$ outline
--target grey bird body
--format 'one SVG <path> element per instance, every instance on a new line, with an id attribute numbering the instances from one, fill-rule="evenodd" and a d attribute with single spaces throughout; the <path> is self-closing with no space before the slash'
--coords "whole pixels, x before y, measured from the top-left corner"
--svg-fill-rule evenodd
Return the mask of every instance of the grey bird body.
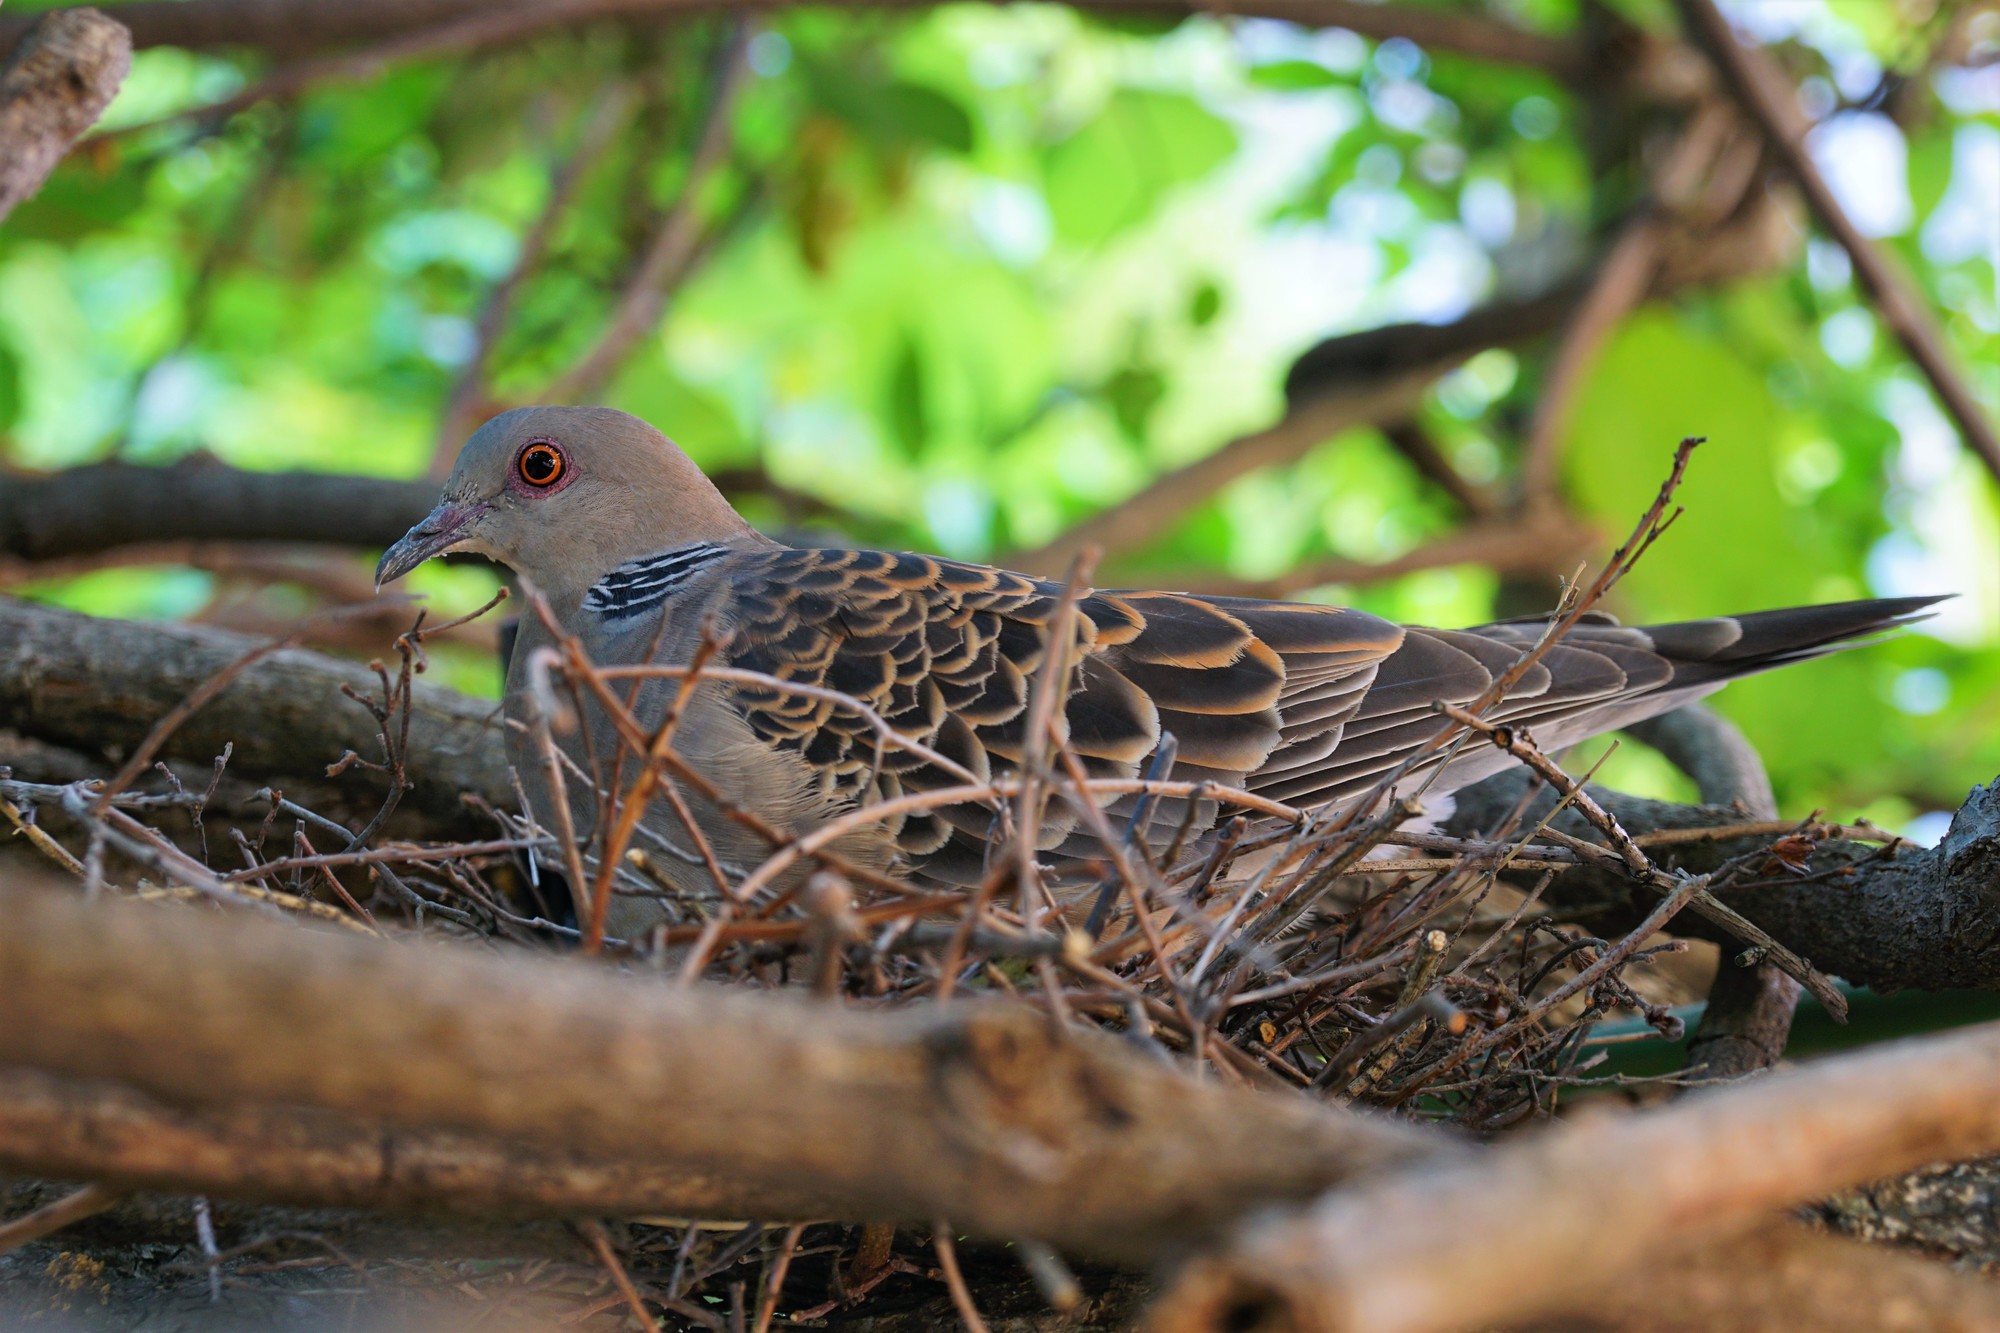
<path id="1" fill-rule="evenodd" d="M 645 423 L 605 409 L 531 408 L 497 417 L 468 441 L 437 511 L 383 558 L 384 581 L 445 549 L 474 549 L 512 566 L 543 595 L 556 622 L 598 666 L 689 663 L 707 639 L 716 663 L 789 684 L 702 680 L 677 722 L 672 746 L 719 795 L 789 837 L 860 806 L 1007 775 L 1022 756 L 1032 682 L 1043 666 L 1063 589 L 999 569 L 895 552 L 783 548 L 751 530 L 680 451 Z M 1362 799 L 1444 727 L 1434 705 L 1475 700 L 1542 634 L 1538 620 L 1447 631 L 1400 626 L 1352 609 L 1145 591 L 1084 590 L 1072 619 L 1076 663 L 1054 725 L 1091 777 L 1132 779 L 1150 772 L 1164 736 L 1176 743 L 1173 780 L 1221 783 L 1297 807 L 1344 808 Z M 1637 628 L 1592 615 L 1546 654 L 1489 713 L 1555 749 L 1669 710 L 1749 673 L 1822 654 L 1905 621 L 1934 598 L 1847 603 Z M 978 883 L 992 843 L 994 812 L 978 802 L 952 802 L 863 825 L 833 848 L 850 863 L 938 887 Z M 555 799 L 532 724 L 538 653 L 555 642 L 532 614 L 512 655 L 507 691 L 510 755 L 544 824 Z M 653 802 L 643 823 L 653 861 L 678 890 L 697 896 L 716 892 L 707 857 L 668 803 Z M 771 854 L 770 840 L 695 791 L 682 788 L 695 827 L 732 882 Z M 619 730 L 605 709 L 586 705 L 561 748 L 604 791 L 618 790 Z M 1036 842 L 1053 878 L 1089 878 L 1097 846 L 1063 802 L 1053 802 Z M 1405 780 L 1442 796 L 1513 762 L 1491 746 L 1435 755 Z M 1216 823 L 1216 802 L 1163 801 L 1150 820 L 1159 840 Z M 950 766 L 882 744 L 866 719 L 824 696 L 851 695 Z M 565 785 L 579 837 L 597 827 L 606 803 L 574 774 Z M 638 723 L 656 727 L 679 682 L 652 678 L 634 696 Z M 614 906 L 610 927 L 630 936 L 659 919 L 657 906 L 628 896 Z M 1115 817 L 1137 800 L 1128 792 L 1102 798 Z"/>

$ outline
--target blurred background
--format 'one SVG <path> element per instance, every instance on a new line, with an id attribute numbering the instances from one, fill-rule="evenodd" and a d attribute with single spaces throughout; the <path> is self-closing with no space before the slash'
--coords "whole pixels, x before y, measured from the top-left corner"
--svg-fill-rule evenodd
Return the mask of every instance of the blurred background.
<path id="1" fill-rule="evenodd" d="M 1932 842 L 1971 784 L 2000 772 L 2000 507 L 1992 474 L 1857 273 L 1857 243 L 1911 284 L 1945 365 L 1991 422 L 2000 397 L 2000 6 L 1944 0 L 1745 0 L 1721 6 L 1780 89 L 1851 235 L 1810 206 L 1773 139 L 1716 87 L 1671 0 L 1468 0 L 1454 4 L 1276 0 L 1260 16 L 1160 15 L 1123 4 L 721 10 L 620 0 L 487 10 L 455 0 L 301 8 L 290 23 L 229 23 L 219 2 L 103 7 L 130 22 L 142 50 L 103 126 L 0 231 L 0 527 L 0 591 L 101 615 L 196 620 L 269 633 L 322 606 L 367 600 L 375 546 L 420 514 L 466 432 L 497 409 L 537 401 L 604 402 L 647 417 L 703 464 L 754 522 L 790 538 L 915 548 L 1057 574 L 1080 543 L 1103 547 L 1099 580 L 1344 602 L 1399 619 L 1450 626 L 1544 609 L 1583 560 L 1601 561 L 1653 496 L 1681 436 L 1707 436 L 1679 498 L 1688 511 L 1608 603 L 1623 619 L 1657 620 L 1872 595 L 1957 592 L 1931 623 L 1891 643 L 1732 687 L 1717 703 L 1763 751 L 1785 812 L 1861 816 Z M 99 540 L 40 550 L 29 521 L 61 484 L 86 497 L 115 463 L 200 477 L 171 540 L 128 545 L 108 504 Z M 294 544 L 237 543 L 229 505 L 199 499 L 239 470 L 396 478 L 364 526 L 304 499 Z M 475 608 L 499 582 L 490 567 L 463 561 L 412 578 L 441 613 Z M 1685 778 L 1628 741 L 1601 777 L 1644 794 L 1692 797 Z M 475 693 L 498 688 L 489 629 L 440 650 L 440 676 Z M 387 650 L 392 625 L 345 621 L 322 639 L 364 657 Z M 0 20 L 2 49 L 43 5 L 15 3 Z"/>

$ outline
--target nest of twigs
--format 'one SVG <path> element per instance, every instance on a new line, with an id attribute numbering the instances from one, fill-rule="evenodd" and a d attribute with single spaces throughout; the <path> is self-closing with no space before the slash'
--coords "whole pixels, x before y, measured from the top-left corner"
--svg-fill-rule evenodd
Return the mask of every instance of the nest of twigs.
<path id="1" fill-rule="evenodd" d="M 119 772 L 103 780 L 37 785 L 0 773 L 8 813 L 48 859 L 82 880 L 85 891 L 281 913 L 368 934 L 444 934 L 495 948 L 600 953 L 609 964 L 746 988 L 807 988 L 851 1006 L 890 1010 L 984 992 L 1043 1008 L 1064 1024 L 1092 1024 L 1222 1081 L 1488 1132 L 1554 1113 L 1567 1095 L 1634 1082 L 1606 1071 L 1598 1024 L 1617 1014 L 1679 1039 L 1674 988 L 1646 982 L 1647 964 L 1686 945 L 1658 936 L 1677 911 L 1700 911 L 1837 1003 L 1825 980 L 1716 900 L 1713 890 L 1800 860 L 1813 832 L 1794 830 L 1700 878 L 1665 870 L 1524 732 L 1483 722 L 1481 708 L 1442 709 L 1431 755 L 1450 746 L 1499 744 L 1598 830 L 1601 842 L 1559 833 L 1522 803 L 1491 827 L 1451 837 L 1423 824 L 1423 793 L 1395 794 L 1411 766 L 1386 776 L 1375 800 L 1337 811 L 1293 809 L 1245 792 L 1145 778 L 1140 791 L 1213 800 L 1232 812 L 1210 835 L 1147 839 L 1148 802 L 1115 826 L 1101 812 L 1103 794 L 1047 724 L 1022 769 L 975 794 L 996 816 L 990 875 L 978 892 L 952 897 L 853 869 L 826 851 L 832 832 L 771 841 L 770 861 L 701 895 L 678 892 L 657 869 L 663 850 L 636 814 L 686 787 L 719 797 L 672 749 L 667 722 L 620 727 L 621 749 L 584 772 L 554 743 L 564 710 L 542 708 L 542 748 L 564 780 L 597 793 L 600 815 L 588 836 L 488 806 L 492 837 L 438 844 L 395 841 L 393 814 L 410 783 L 409 720 L 428 630 L 421 621 L 397 641 L 395 666 L 376 664 L 379 693 L 351 695 L 377 719 L 380 754 L 329 756 L 328 777 L 368 768 L 387 778 L 388 799 L 365 818 L 339 818 L 266 788 L 254 822 L 211 809 L 230 756 L 218 755 L 206 790 L 192 790 L 154 757 L 173 729 L 260 654 L 241 660 L 154 729 Z M 400 1289 L 470 1289 L 529 1310 L 555 1300 L 572 1314 L 618 1321 L 639 1309 L 636 1281 L 657 1309 L 697 1327 L 754 1327 L 926 1309 L 943 1283 L 960 1306 L 1003 1310 L 1018 1297 L 1072 1306 L 1085 1287 L 1046 1249 L 975 1250 L 962 1267 L 946 1233 L 927 1238 L 838 1225 L 769 1228 L 664 1220 L 583 1228 L 580 1262 L 467 1267 L 434 1260 L 392 1266 Z M 283 1269 L 352 1269 L 369 1285 L 381 1274 L 312 1228 L 241 1225 L 235 1250 L 222 1246 L 204 1210 L 194 1257 L 174 1260 L 223 1281 Z M 1047 802 L 1068 802 L 1100 840 L 1099 882 L 1086 911 L 1063 912 L 1016 836 Z M 1556 915 L 1540 899 L 1554 874 L 1582 863 L 1608 868 L 1653 893 L 1657 906 L 1629 931 L 1605 939 Z M 605 668 L 567 642 L 549 660 L 542 687 L 556 697 L 616 709 L 635 671 L 697 679 L 704 667 Z M 1574 589 L 1506 686 L 1598 601 L 1665 526 L 1673 481 L 1597 581 Z M 657 899 L 663 923 L 645 940 L 605 939 L 604 905 L 612 893 Z M 780 869 L 818 863 L 793 892 L 773 892 Z M 65 841 L 34 817 L 39 808 L 66 816 Z M 81 1291 L 100 1277 L 50 1269 Z M 1037 691 L 1059 689 L 1055 654 Z M 913 744 L 882 727 L 884 745 Z"/>

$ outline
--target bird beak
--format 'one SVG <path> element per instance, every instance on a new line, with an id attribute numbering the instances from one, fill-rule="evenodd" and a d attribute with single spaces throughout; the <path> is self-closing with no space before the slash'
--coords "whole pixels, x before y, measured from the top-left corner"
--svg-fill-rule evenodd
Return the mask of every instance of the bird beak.
<path id="1" fill-rule="evenodd" d="M 375 573 L 376 589 L 405 575 L 427 560 L 446 551 L 467 538 L 466 527 L 489 511 L 489 506 L 482 502 L 457 501 L 446 499 L 384 553 Z"/>

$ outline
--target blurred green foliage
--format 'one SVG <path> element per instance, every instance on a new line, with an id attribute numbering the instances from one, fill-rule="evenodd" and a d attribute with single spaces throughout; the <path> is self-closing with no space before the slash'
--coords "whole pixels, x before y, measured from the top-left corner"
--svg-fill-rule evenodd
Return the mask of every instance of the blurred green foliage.
<path id="1" fill-rule="evenodd" d="M 754 495 L 744 507 L 765 524 L 830 523 L 852 539 L 989 559 L 1046 540 L 1161 473 L 1279 415 L 1287 365 L 1317 338 L 1398 319 L 1447 320 L 1488 296 L 1530 290 L 1578 263 L 1632 190 L 1631 164 L 1594 162 L 1586 111 L 1544 74 L 1268 21 L 1115 21 L 1025 4 L 895 13 L 786 10 L 758 20 L 725 167 L 696 200 L 712 236 L 701 263 L 601 398 L 652 419 L 710 468 L 755 468 L 838 513 L 804 519 Z M 636 107 L 563 215 L 493 351 L 496 396 L 528 398 L 593 342 L 658 211 L 681 194 L 722 27 L 703 21 L 549 34 L 514 47 L 404 64 L 210 124 L 184 119 L 89 146 L 0 231 L 0 460 L 45 469 L 119 456 L 153 463 L 205 448 L 240 466 L 421 474 L 487 293 L 507 272 L 598 98 L 629 84 Z M 1969 460 L 1832 246 L 1815 238 L 1795 268 L 1640 312 L 1603 349 L 1565 445 L 1563 483 L 1578 512 L 1614 537 L 1644 508 L 1682 434 L 1709 436 L 1681 498 L 1689 511 L 1614 599 L 1627 618 L 1666 618 L 1890 592 L 1962 593 L 1925 633 L 1732 688 L 1720 702 L 1765 752 L 1787 810 L 1823 806 L 1904 826 L 2000 771 L 2000 518 L 1991 481 Z M 1820 131 L 1839 186 L 1918 279 L 1987 397 L 2000 359 L 2000 70 L 1920 70 L 1934 31 L 1873 0 L 1743 8 L 1830 113 Z M 1451 528 L 1456 513 L 1376 431 L 1333 439 L 1293 469 L 1242 476 L 1121 566 L 1267 576 L 1318 556 L 1384 559 Z M 1467 476 L 1506 486 L 1545 352 L 1482 353 L 1431 396 L 1423 422 Z M 253 58 L 142 51 L 106 126 L 141 125 L 234 92 L 263 72 Z M 1464 623 L 1490 614 L 1499 581 L 1476 568 L 1311 593 L 1410 620 Z M 104 614 L 196 615 L 212 589 L 206 574 L 157 570 L 91 574 L 37 593 Z M 1578 22 L 1572 0 L 1494 0 L 1493 14 L 1559 34 Z M 450 610 L 477 604 L 491 579 L 463 568 L 426 570 L 418 582 Z M 1920 108 L 1899 126 L 1868 101 L 1886 70 L 1915 74 Z M 1673 792 L 1677 779 L 1636 747 L 1605 770 L 1612 781 Z M 1663 5 L 1629 3 L 1629 17 L 1660 27 Z"/>

